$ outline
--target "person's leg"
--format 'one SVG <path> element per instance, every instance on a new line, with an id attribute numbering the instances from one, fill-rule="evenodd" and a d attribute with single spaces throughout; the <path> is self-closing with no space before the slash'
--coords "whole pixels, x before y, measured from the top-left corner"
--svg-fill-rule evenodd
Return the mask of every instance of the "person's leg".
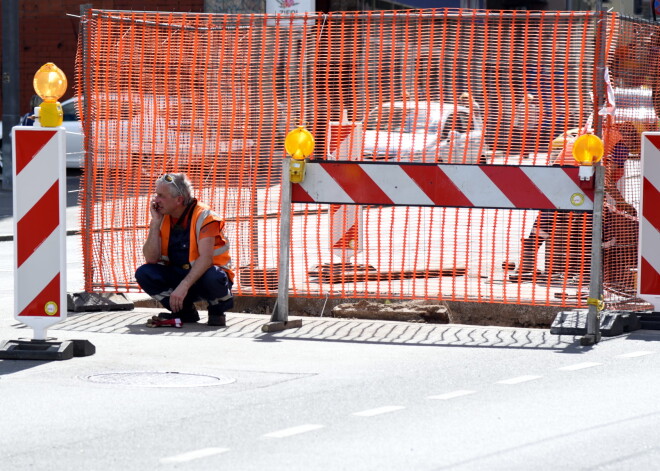
<path id="1" fill-rule="evenodd" d="M 510 275 L 509 280 L 513 282 L 524 281 L 532 281 L 536 275 L 537 253 L 542 244 L 545 242 L 549 234 L 546 230 L 548 227 L 548 220 L 551 215 L 548 211 L 540 211 L 528 236 L 522 240 L 521 253 L 521 257 L 517 273 Z"/>
<path id="2" fill-rule="evenodd" d="M 233 297 L 231 291 L 232 284 L 229 280 L 225 271 L 215 266 L 208 269 L 204 274 L 190 290 L 190 294 L 197 298 L 206 300 L 208 304 L 209 325 L 221 326 L 225 326 L 225 312 L 233 307 Z"/>
<path id="3" fill-rule="evenodd" d="M 169 297 L 174 290 L 185 276 L 187 272 L 184 270 L 169 266 L 158 264 L 146 264 L 141 266 L 136 270 L 135 277 L 141 288 L 154 299 L 161 303 L 166 310 L 171 311 L 169 303 Z M 184 322 L 198 322 L 199 316 L 192 302 L 186 298 L 183 309 L 177 313 L 167 314 L 158 314 L 162 318 L 179 318 Z"/>

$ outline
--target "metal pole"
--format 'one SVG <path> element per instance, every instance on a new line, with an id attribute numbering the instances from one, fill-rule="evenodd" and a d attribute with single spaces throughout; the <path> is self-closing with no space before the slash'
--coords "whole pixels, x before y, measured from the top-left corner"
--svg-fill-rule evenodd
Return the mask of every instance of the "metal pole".
<path id="1" fill-rule="evenodd" d="M 93 172 L 93 155 L 86 149 L 90 146 L 86 146 L 84 157 L 84 167 L 82 187 L 86 193 L 82 195 L 84 224 L 82 236 L 83 254 L 84 286 L 85 292 L 93 292 L 92 279 L 93 275 L 92 256 L 89 252 L 91 231 L 85 229 L 92 227 L 93 207 L 93 200 L 91 192 Z M 90 123 L 89 109 L 92 96 L 92 69 L 89 56 L 89 36 L 91 27 L 87 17 L 88 11 L 92 8 L 92 4 L 81 4 L 80 9 L 80 24 L 79 31 L 82 48 L 82 68 L 83 72 L 81 83 L 83 99 L 82 106 L 83 122 Z M 90 124 L 83 129 L 85 143 L 94 142 L 93 128 Z"/>
<path id="2" fill-rule="evenodd" d="M 278 288 L 277 308 L 273 313 L 271 320 L 273 322 L 282 322 L 286 323 L 288 319 L 288 285 L 290 246 L 291 222 L 291 187 L 289 171 L 289 167 L 291 158 L 286 158 L 283 162 L 282 176 L 281 207 L 280 230 L 280 250 Z"/>
<path id="3" fill-rule="evenodd" d="M 586 325 L 586 335 L 580 339 L 581 345 L 593 345 L 600 341 L 600 316 L 602 289 L 602 213 L 604 198 L 604 166 L 598 162 L 594 166 L 595 173 L 594 177 L 595 181 L 594 208 L 592 220 L 592 236 L 589 298 Z M 604 37 L 605 33 L 604 25 L 605 15 L 598 8 L 597 19 L 597 42 L 596 46 L 597 60 L 595 78 L 595 84 L 596 92 L 594 98 L 594 128 L 596 135 L 603 135 L 601 123 L 598 112 L 605 99 Z M 600 2 L 596 2 L 599 7 Z"/>
<path id="4" fill-rule="evenodd" d="M 288 320 L 289 300 L 289 267 L 291 224 L 292 217 L 291 213 L 292 187 L 290 179 L 290 169 L 291 158 L 287 158 L 283 160 L 282 179 L 281 203 L 280 234 L 280 252 L 278 286 L 278 296 L 275 308 L 270 322 L 262 326 L 262 332 L 276 332 L 291 328 L 302 327 L 302 319 Z"/>
<path id="5" fill-rule="evenodd" d="M 3 166 L 2 179 L 2 190 L 12 190 L 13 184 L 12 180 L 13 168 L 12 142 L 11 129 L 20 122 L 20 67 L 19 44 L 19 25 L 18 0 L 2 0 L 2 92 L 3 96 L 2 115 L 2 162 Z"/>
<path id="6" fill-rule="evenodd" d="M 592 345 L 600 341 L 600 301 L 602 294 L 602 272 L 601 268 L 602 260 L 602 245 L 601 241 L 602 227 L 602 211 L 604 200 L 604 167 L 601 164 L 595 165 L 595 186 L 592 237 L 591 264 L 590 270 L 591 274 L 590 281 L 588 310 L 586 324 L 586 335 L 580 339 L 580 343 L 585 346 Z"/>

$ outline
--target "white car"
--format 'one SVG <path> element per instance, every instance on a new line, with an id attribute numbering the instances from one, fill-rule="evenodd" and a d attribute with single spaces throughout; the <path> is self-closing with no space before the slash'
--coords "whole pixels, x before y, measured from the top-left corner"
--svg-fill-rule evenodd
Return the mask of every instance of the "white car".
<path id="1" fill-rule="evenodd" d="M 81 124 L 77 117 L 77 110 L 75 109 L 77 101 L 75 97 L 62 102 L 64 118 L 62 126 L 66 129 L 66 167 L 77 169 L 82 168 L 84 159 L 83 137 Z M 0 119 L 0 145 L 1 147 L 3 132 L 2 121 Z M 3 168 L 2 159 L 0 159 L 0 170 Z"/>
<path id="2" fill-rule="evenodd" d="M 231 139 L 220 135 L 216 126 L 209 126 L 209 118 L 205 116 L 192 117 L 193 104 L 178 97 L 144 96 L 127 94 L 97 96 L 89 111 L 94 117 L 89 123 L 94 138 L 89 141 L 90 151 L 94 153 L 96 165 L 121 169 L 133 165 L 136 160 L 147 161 L 154 159 L 164 159 L 168 164 L 181 166 L 193 162 L 211 166 L 217 158 L 224 158 L 230 151 L 238 156 L 251 155 L 249 151 L 254 142 L 239 135 Z M 64 114 L 63 124 L 67 132 L 67 167 L 81 168 L 84 161 L 83 134 L 81 124 L 77 117 L 77 97 L 62 103 Z"/>
<path id="3" fill-rule="evenodd" d="M 83 167 L 85 154 L 83 143 L 83 139 L 82 126 L 78 116 L 78 105 L 77 98 L 74 97 L 62 102 L 63 116 L 63 121 L 62 125 L 66 131 L 66 167 L 69 168 L 79 169 Z"/>
<path id="4" fill-rule="evenodd" d="M 379 160 L 474 164 L 486 162 L 486 156 L 491 154 L 484 141 L 483 123 L 477 106 L 471 107 L 439 102 L 396 101 L 384 103 L 372 110 L 369 114 L 364 135 L 364 157 Z"/>

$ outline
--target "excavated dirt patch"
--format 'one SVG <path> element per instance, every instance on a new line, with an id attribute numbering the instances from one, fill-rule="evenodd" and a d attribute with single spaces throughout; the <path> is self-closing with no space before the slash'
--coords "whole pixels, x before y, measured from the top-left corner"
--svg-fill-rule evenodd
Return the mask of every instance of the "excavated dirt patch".
<path id="1" fill-rule="evenodd" d="M 388 320 L 435 323 L 450 323 L 450 310 L 446 305 L 431 301 L 381 302 L 362 300 L 354 303 L 343 303 L 336 306 L 331 310 L 334 317 Z"/>
<path id="2" fill-rule="evenodd" d="M 441 323 L 536 328 L 549 328 L 560 309 L 556 307 L 477 303 L 473 302 L 441 302 L 432 300 L 386 301 L 376 299 L 364 300 L 330 298 L 326 299 L 312 298 L 289 298 L 289 315 L 295 316 L 351 318 L 427 323 Z M 275 304 L 275 298 L 271 297 L 241 296 L 235 298 L 235 305 L 231 312 L 271 315 Z M 136 301 L 134 306 L 151 307 L 160 307 L 158 303 L 148 298 L 143 301 Z M 197 309 L 206 310 L 205 303 L 197 303 Z"/>

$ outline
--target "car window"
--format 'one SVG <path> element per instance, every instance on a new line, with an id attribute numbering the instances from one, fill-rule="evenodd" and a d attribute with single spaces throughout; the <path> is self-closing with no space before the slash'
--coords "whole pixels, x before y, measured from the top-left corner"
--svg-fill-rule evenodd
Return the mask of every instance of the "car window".
<path id="1" fill-rule="evenodd" d="M 410 133 L 418 133 L 422 132 L 435 133 L 437 132 L 438 124 L 437 116 L 433 115 L 434 114 L 429 115 L 428 111 L 423 109 L 415 111 L 413 108 L 408 113 L 405 126 L 403 132 Z"/>
<path id="2" fill-rule="evenodd" d="M 448 114 L 443 130 L 442 128 L 441 140 L 447 139 L 451 130 L 461 133 L 467 133 L 469 129 L 470 117 L 469 113 L 462 111 L 456 111 L 458 112 Z"/>
<path id="3" fill-rule="evenodd" d="M 424 109 L 407 108 L 384 106 L 385 107 L 373 109 L 369 116 L 366 129 L 388 132 L 415 133 L 423 132 L 436 133 L 438 129 L 439 121 L 436 115 L 432 114 L 429 116 L 428 111 Z"/>
<path id="4" fill-rule="evenodd" d="M 374 109 L 370 114 L 367 123 L 367 130 L 401 132 L 401 130 L 404 126 L 404 114 L 402 108 L 385 106 L 385 107 Z"/>
<path id="5" fill-rule="evenodd" d="M 63 117 L 63 121 L 75 121 L 79 120 L 77 113 L 77 101 L 71 101 L 62 105 Z"/>
<path id="6" fill-rule="evenodd" d="M 464 133 L 468 132 L 469 124 L 469 114 L 465 112 L 459 111 L 455 114 L 456 120 L 454 124 L 454 128 L 457 132 Z"/>

